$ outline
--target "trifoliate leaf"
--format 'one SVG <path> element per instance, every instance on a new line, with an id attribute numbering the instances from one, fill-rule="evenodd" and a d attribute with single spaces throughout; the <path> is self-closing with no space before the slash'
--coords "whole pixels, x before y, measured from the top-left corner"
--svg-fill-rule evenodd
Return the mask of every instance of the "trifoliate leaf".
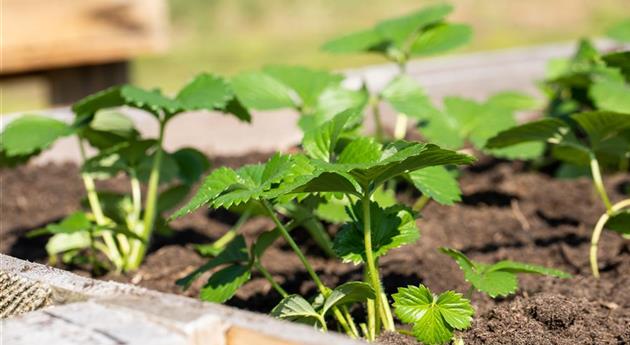
<path id="1" fill-rule="evenodd" d="M 368 284 L 364 282 L 347 282 L 335 288 L 326 299 L 320 312 L 323 316 L 334 306 L 338 306 L 351 303 L 362 302 L 368 299 L 375 299 L 376 295 L 372 287 Z"/>
<path id="2" fill-rule="evenodd" d="M 425 195 L 430 197 L 440 204 L 451 205 L 461 200 L 461 191 L 457 180 L 447 169 L 442 166 L 435 166 L 421 169 L 409 173 L 409 177 L 415 187 Z"/>
<path id="3" fill-rule="evenodd" d="M 410 77 L 406 75 L 402 75 L 395 78 L 385 87 L 381 93 L 382 98 L 385 100 L 398 112 L 417 119 L 423 120 L 432 118 L 439 114 L 438 110 L 433 105 L 430 99 L 422 88 Z"/>
<path id="4" fill-rule="evenodd" d="M 190 286 L 192 282 L 198 278 L 202 274 L 216 267 L 227 264 L 234 264 L 247 262 L 250 259 L 244 237 L 242 235 L 238 235 L 231 241 L 227 244 L 223 251 L 222 251 L 215 257 L 211 259 L 206 263 L 198 268 L 187 276 L 176 281 L 176 284 L 186 289 Z"/>
<path id="5" fill-rule="evenodd" d="M 452 291 L 447 291 L 437 296 L 433 295 L 431 291 L 422 285 L 399 288 L 397 293 L 393 295 L 395 312 L 399 319 L 405 323 L 413 324 L 413 332 L 417 339 L 425 344 L 444 344 L 451 340 L 455 329 L 461 330 L 469 328 L 474 311 L 469 301 L 460 294 Z"/>
<path id="6" fill-rule="evenodd" d="M 293 294 L 295 295 L 290 295 L 282 299 L 278 305 L 270 312 L 270 315 L 282 319 L 311 325 L 315 325 L 319 324 L 321 328 L 325 322 L 322 317 L 313 307 L 309 302 L 299 295 Z"/>
<path id="7" fill-rule="evenodd" d="M 378 159 L 376 157 L 376 150 L 380 144 L 368 140 L 359 138 L 349 143 L 341 153 L 338 162 L 333 163 L 317 160 L 311 161 L 316 171 L 310 176 L 306 176 L 294 187 L 296 192 L 307 192 L 302 186 L 309 184 L 308 192 L 342 192 L 351 193 L 348 188 L 331 190 L 331 185 L 327 183 L 319 186 L 315 179 L 321 179 L 321 176 L 326 176 L 326 182 L 333 180 L 332 175 L 339 175 L 334 178 L 340 181 L 344 179 L 349 180 L 344 185 L 365 188 L 371 185 L 373 189 L 379 186 L 384 182 L 396 176 L 426 167 L 449 164 L 467 164 L 475 161 L 473 157 L 442 149 L 434 145 L 396 141 L 383 148 Z"/>
<path id="8" fill-rule="evenodd" d="M 470 41 L 472 37 L 472 30 L 470 26 L 462 24 L 440 24 L 420 34 L 418 38 L 412 43 L 410 50 L 412 56 L 421 56 L 432 55 L 442 53 L 462 46 Z"/>
<path id="9" fill-rule="evenodd" d="M 49 117 L 34 115 L 23 115 L 7 124 L 0 136 L 0 147 L 6 156 L 17 156 L 28 155 L 46 149 L 58 139 L 71 134 L 72 130 L 69 126 L 62 122 Z"/>
<path id="10" fill-rule="evenodd" d="M 249 108 L 261 110 L 267 110 L 283 108 L 292 108 L 300 104 L 295 104 L 295 97 L 298 95 L 292 95 L 293 91 L 288 87 L 278 80 L 263 72 L 245 72 L 236 76 L 231 80 L 233 88 L 237 96 L 242 103 Z"/>
<path id="11" fill-rule="evenodd" d="M 626 211 L 621 211 L 615 214 L 609 218 L 605 225 L 605 228 L 622 234 L 630 234 L 630 210 L 624 210 Z"/>
<path id="12" fill-rule="evenodd" d="M 204 205 L 208 204 L 215 198 L 222 193 L 232 185 L 239 182 L 239 177 L 235 171 L 226 167 L 221 167 L 206 177 L 203 183 L 191 200 L 179 210 L 170 216 L 170 219 L 174 219 L 190 213 Z"/>
<path id="13" fill-rule="evenodd" d="M 379 257 L 384 255 L 390 250 L 399 247 L 403 245 L 412 243 L 419 239 L 420 233 L 416 225 L 415 218 L 412 212 L 405 208 L 395 206 L 384 209 L 380 207 L 376 202 L 370 202 L 370 217 L 372 246 L 374 257 Z M 352 221 L 343 225 L 335 237 L 333 247 L 338 256 L 344 260 L 358 264 L 365 261 L 364 230 L 362 204 L 358 202 L 353 205 L 351 215 Z"/>
<path id="14" fill-rule="evenodd" d="M 200 298 L 205 301 L 219 303 L 223 303 L 228 300 L 231 299 L 239 288 L 251 278 L 251 271 L 249 267 L 238 264 L 234 264 L 220 270 L 212 275 L 200 291 Z"/>

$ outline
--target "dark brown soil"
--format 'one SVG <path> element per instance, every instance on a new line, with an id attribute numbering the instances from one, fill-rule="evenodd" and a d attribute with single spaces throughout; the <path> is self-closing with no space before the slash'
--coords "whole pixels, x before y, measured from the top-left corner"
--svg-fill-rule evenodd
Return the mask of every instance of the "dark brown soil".
<path id="1" fill-rule="evenodd" d="M 575 275 L 573 279 L 563 280 L 534 276 L 522 276 L 520 292 L 514 297 L 494 301 L 476 293 L 473 300 L 477 313 L 472 329 L 462 334 L 466 344 L 630 344 L 630 244 L 615 233 L 604 233 L 600 246 L 601 280 L 590 278 L 588 251 L 591 230 L 603 209 L 588 179 L 556 180 L 544 174 L 525 171 L 520 163 L 484 161 L 465 171 L 461 179 L 464 196 L 463 203 L 450 207 L 429 203 L 418 223 L 423 236 L 416 244 L 395 250 L 381 260 L 385 289 L 392 294 L 398 286 L 425 284 L 437 292 L 449 289 L 464 291 L 468 288 L 456 264 L 436 250 L 441 246 L 450 246 L 461 250 L 475 260 L 490 262 L 503 259 L 518 260 L 562 269 Z M 44 239 L 25 239 L 24 232 L 61 218 L 79 207 L 84 191 L 75 165 L 63 164 L 37 168 L 30 166 L 0 171 L 0 252 L 45 263 Z M 194 252 L 193 244 L 213 241 L 226 231 L 236 219 L 230 214 L 201 210 L 172 224 L 177 231 L 171 238 L 156 238 L 140 271 L 124 276 L 107 275 L 104 279 L 113 279 L 167 292 L 196 296 L 204 280 L 199 280 L 184 293 L 173 283 L 206 260 Z M 285 289 L 307 295 L 314 293 L 314 288 L 296 257 L 283 242 L 278 242 L 265 254 L 264 263 Z M 362 268 L 326 259 L 303 233 L 297 231 L 296 236 L 325 282 L 331 285 L 361 277 Z M 267 313 L 279 299 L 266 280 L 256 275 L 228 304 Z M 607 177 L 607 187 L 613 200 L 623 199 L 622 190 L 630 181 L 630 176 L 615 175 Z M 273 225 L 265 218 L 255 218 L 245 224 L 242 230 L 249 241 Z M 259 154 L 235 159 L 216 159 L 215 165 L 227 164 L 233 166 L 265 159 Z M 385 344 L 408 344 L 411 338 L 388 333 L 380 341 Z M 126 191 L 125 180 L 113 180 L 98 186 Z"/>

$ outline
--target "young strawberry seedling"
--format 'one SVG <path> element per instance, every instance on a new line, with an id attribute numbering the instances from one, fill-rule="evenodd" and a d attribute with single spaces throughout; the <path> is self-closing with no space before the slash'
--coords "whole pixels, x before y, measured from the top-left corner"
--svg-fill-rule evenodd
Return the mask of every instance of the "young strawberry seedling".
<path id="1" fill-rule="evenodd" d="M 206 204 L 213 208 L 229 208 L 236 205 L 254 202 L 263 207 L 276 226 L 274 230 L 261 235 L 250 250 L 249 267 L 227 268 L 213 274 L 201 293 L 201 298 L 223 301 L 228 294 L 213 292 L 218 289 L 228 289 L 231 294 L 249 278 L 251 266 L 257 268 L 284 298 L 272 313 L 279 317 L 318 325 L 325 329 L 324 317 L 329 310 L 346 333 L 353 337 L 363 336 L 372 341 L 383 330 L 395 331 L 395 327 L 388 299 L 382 289 L 377 259 L 392 249 L 416 241 L 419 237 L 413 211 L 401 205 L 383 207 L 373 200 L 374 192 L 387 181 L 420 169 L 447 164 L 467 164 L 473 161 L 472 157 L 442 149 L 434 145 L 396 141 L 385 146 L 368 137 L 358 137 L 346 140 L 340 135 L 345 125 L 351 122 L 356 111 L 346 111 L 336 116 L 332 121 L 306 137 L 303 145 L 308 155 L 274 156 L 265 164 L 245 166 L 237 170 L 223 168 L 216 170 L 208 176 L 198 193 L 174 217 L 182 216 Z M 335 237 L 333 247 L 337 255 L 345 261 L 365 265 L 365 283 L 346 283 L 332 290 L 323 283 L 290 234 L 300 221 L 293 219 L 285 225 L 277 215 L 276 206 L 296 198 L 303 199 L 314 195 L 326 198 L 342 195 L 353 205 L 347 209 L 351 221 L 343 225 Z M 284 238 L 299 258 L 320 293 L 310 302 L 298 295 L 288 295 L 261 266 L 258 259 L 264 248 L 279 235 Z M 358 290 L 367 308 L 367 322 L 358 328 L 344 304 L 356 301 L 358 297 L 337 297 Z M 225 260 L 221 254 L 179 282 L 186 287 L 204 271 L 214 267 Z M 429 319 L 436 324 L 443 322 L 443 316 L 434 313 Z M 425 342 L 438 343 L 427 337 Z"/>
<path id="2" fill-rule="evenodd" d="M 472 285 L 465 296 L 470 300 L 475 289 L 478 291 L 486 294 L 492 298 L 514 294 L 518 288 L 518 279 L 517 274 L 535 274 L 544 275 L 561 278 L 570 278 L 570 275 L 562 271 L 541 266 L 506 260 L 503 260 L 493 264 L 486 264 L 470 260 L 466 255 L 457 250 L 443 247 L 440 251 L 454 259 L 464 273 L 465 280 Z"/>
<path id="3" fill-rule="evenodd" d="M 600 217 L 594 228 L 591 241 L 590 258 L 592 272 L 595 277 L 599 277 L 599 268 L 597 260 L 597 252 L 599 239 L 604 228 L 626 235 L 630 235 L 630 198 L 612 204 L 604 185 L 600 168 L 602 164 L 606 167 L 619 167 L 621 161 L 627 161 L 630 156 L 630 114 L 605 111 L 595 111 L 575 114 L 564 118 L 547 118 L 515 127 L 502 132 L 488 141 L 487 147 L 491 149 L 507 147 L 527 142 L 545 142 L 551 145 L 554 157 L 577 166 L 589 167 L 593 184 L 607 212 Z"/>
<path id="4" fill-rule="evenodd" d="M 46 246 L 51 257 L 62 252 L 69 258 L 85 249 L 92 249 L 90 262 L 95 263 L 94 250 L 101 251 L 117 271 L 130 271 L 138 268 L 142 261 L 154 230 L 166 230 L 166 224 L 159 214 L 172 208 L 185 198 L 191 187 L 210 166 L 203 153 L 191 148 L 184 148 L 172 153 L 165 152 L 163 145 L 165 129 L 170 120 L 182 112 L 201 109 L 222 111 L 233 114 L 242 120 L 249 121 L 250 115 L 235 96 L 229 84 L 221 78 L 213 75 L 201 74 L 184 87 L 175 98 L 166 97 L 158 91 L 149 91 L 128 85 L 114 87 L 89 96 L 73 105 L 72 109 L 76 116 L 74 123 L 70 125 L 47 117 L 27 115 L 9 123 L 2 134 L 2 155 L 6 163 L 25 160 L 50 146 L 56 139 L 73 134 L 77 138 L 83 162 L 81 172 L 87 194 L 87 204 L 92 212 L 74 214 L 60 223 L 31 233 L 35 235 L 47 233 L 54 235 Z M 159 123 L 159 133 L 157 139 L 142 139 L 128 117 L 108 109 L 121 106 L 126 106 L 143 110 L 151 114 Z M 95 191 L 95 179 L 110 178 L 120 173 L 126 174 L 130 183 L 131 195 L 120 195 Z M 85 147 L 86 142 L 99 152 L 88 159 Z M 141 197 L 141 182 L 147 182 L 146 198 Z M 169 182 L 169 188 L 160 193 L 158 186 Z"/>

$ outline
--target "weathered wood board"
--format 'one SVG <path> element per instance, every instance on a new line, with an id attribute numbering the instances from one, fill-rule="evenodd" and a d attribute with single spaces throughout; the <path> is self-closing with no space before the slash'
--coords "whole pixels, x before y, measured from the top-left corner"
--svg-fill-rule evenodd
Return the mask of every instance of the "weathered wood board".
<path id="1" fill-rule="evenodd" d="M 1 0 L 2 18 L 2 39 L 0 43 L 2 54 L 1 75 L 20 73 L 64 67 L 106 63 L 126 60 L 139 54 L 162 51 L 167 47 L 168 18 L 166 1 L 161 0 Z"/>

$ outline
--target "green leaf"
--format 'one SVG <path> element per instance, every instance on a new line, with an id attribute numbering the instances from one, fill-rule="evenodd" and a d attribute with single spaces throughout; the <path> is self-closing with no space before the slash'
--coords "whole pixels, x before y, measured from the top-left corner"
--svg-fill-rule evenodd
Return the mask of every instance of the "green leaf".
<path id="1" fill-rule="evenodd" d="M 247 246 L 244 237 L 241 235 L 237 235 L 233 240 L 228 243 L 223 251 L 203 265 L 198 268 L 187 276 L 176 281 L 176 284 L 186 289 L 202 274 L 216 267 L 227 264 L 235 264 L 245 262 L 249 260 L 249 256 L 247 250 Z"/>
<path id="2" fill-rule="evenodd" d="M 623 80 L 617 80 L 609 78 L 599 78 L 594 81 L 589 90 L 590 95 L 598 109 L 626 113 L 630 113 L 630 86 Z"/>
<path id="3" fill-rule="evenodd" d="M 317 175 L 315 175 L 307 180 L 291 189 L 290 193 L 311 193 L 334 192 L 353 194 L 357 194 L 359 193 L 356 186 L 352 182 L 349 177 L 342 174 L 331 172 L 322 172 Z"/>
<path id="4" fill-rule="evenodd" d="M 54 224 L 48 224 L 45 228 L 41 229 L 34 230 L 27 233 L 27 237 L 33 237 L 42 235 L 47 234 L 57 234 L 64 233 L 69 234 L 79 232 L 84 232 L 91 231 L 94 225 L 89 219 L 87 215 L 83 212 L 76 212 L 64 218 L 61 222 Z"/>
<path id="5" fill-rule="evenodd" d="M 88 115 L 93 114 L 100 110 L 114 107 L 127 106 L 145 110 L 152 114 L 161 121 L 167 120 L 177 113 L 183 110 L 183 106 L 180 102 L 171 99 L 161 94 L 159 90 L 148 91 L 131 85 L 124 85 L 109 88 L 90 95 L 75 103 L 72 108 L 74 113 L 80 115 Z"/>
<path id="6" fill-rule="evenodd" d="M 533 110 L 539 108 L 541 104 L 540 100 L 535 97 L 529 95 L 521 92 L 515 91 L 503 91 L 492 95 L 492 96 L 485 102 L 491 106 L 509 110 L 513 111 L 522 110 Z"/>
<path id="7" fill-rule="evenodd" d="M 326 88 L 319 96 L 313 115 L 300 117 L 300 128 L 305 132 L 323 125 L 333 117 L 338 114 L 349 109 L 357 109 L 356 114 L 348 122 L 346 126 L 347 129 L 358 127 L 363 121 L 363 114 L 362 110 L 366 105 L 368 101 L 369 95 L 365 88 L 357 90 L 349 90 L 339 85 Z"/>
<path id="8" fill-rule="evenodd" d="M 282 319 L 312 325 L 320 324 L 320 326 L 324 325 L 324 320 L 317 312 L 309 302 L 299 295 L 294 294 L 283 298 L 280 302 L 270 313 L 271 316 Z"/>
<path id="9" fill-rule="evenodd" d="M 346 304 L 358 302 L 362 302 L 368 299 L 375 299 L 376 295 L 372 287 L 368 284 L 364 282 L 347 282 L 335 288 L 325 301 L 321 311 L 320 310 L 321 315 L 325 315 L 330 308 Z"/>
<path id="10" fill-rule="evenodd" d="M 625 19 L 625 20 L 618 22 L 607 31 L 606 34 L 609 37 L 620 42 L 630 43 L 630 19 Z"/>
<path id="11" fill-rule="evenodd" d="M 308 192 L 332 192 L 336 191 L 350 193 L 350 184 L 356 186 L 375 188 L 387 180 L 402 174 L 430 166 L 450 164 L 467 164 L 474 161 L 473 157 L 442 149 L 434 145 L 397 141 L 390 144 L 381 150 L 380 157 L 377 158 L 379 144 L 364 138 L 359 138 L 349 143 L 341 153 L 337 163 L 330 163 L 318 160 L 311 161 L 317 170 L 310 176 L 306 176 L 299 182 L 303 185 L 309 184 Z M 317 179 L 321 179 L 322 175 L 326 177 L 325 182 L 330 182 L 334 178 L 338 180 L 347 179 L 351 176 L 351 180 L 343 184 L 348 187 L 343 190 L 334 189 L 334 185 L 327 183 L 320 186 Z M 295 192 L 305 192 L 305 189 L 296 185 Z"/>
<path id="12" fill-rule="evenodd" d="M 228 103 L 234 96 L 229 84 L 222 78 L 216 75 L 206 73 L 202 73 L 198 75 L 180 90 L 175 99 L 181 103 L 187 110 L 195 110 L 202 109 L 209 110 L 224 109 Z"/>
<path id="13" fill-rule="evenodd" d="M 461 330 L 469 328 L 474 310 L 469 301 L 460 294 L 452 291 L 447 291 L 438 296 L 433 295 L 431 291 L 422 285 L 399 288 L 397 293 L 393 295 L 395 312 L 399 319 L 405 323 L 413 323 L 413 332 L 417 339 L 425 344 L 444 344 L 451 340 L 455 329 Z"/>
<path id="14" fill-rule="evenodd" d="M 621 211 L 615 214 L 609 218 L 605 225 L 605 228 L 623 234 L 630 234 L 630 210 L 624 210 L 626 211 Z"/>
<path id="15" fill-rule="evenodd" d="M 51 237 L 48 241 L 45 248 L 49 256 L 53 256 L 57 254 L 72 250 L 88 248 L 91 242 L 90 237 L 88 232 L 82 231 L 81 232 L 63 233 L 58 233 Z"/>
<path id="16" fill-rule="evenodd" d="M 111 110 L 102 110 L 95 113 L 88 126 L 93 130 L 113 134 L 122 138 L 130 138 L 137 135 L 133 121 L 128 117 L 122 113 Z"/>
<path id="17" fill-rule="evenodd" d="M 209 175 L 205 179 L 203 183 L 191 200 L 179 210 L 168 218 L 173 219 L 178 218 L 194 211 L 202 206 L 207 204 L 230 187 L 230 186 L 239 182 L 239 177 L 235 171 L 225 166 L 215 170 Z"/>
<path id="18" fill-rule="evenodd" d="M 233 297 L 237 290 L 251 278 L 251 271 L 249 267 L 238 264 L 234 264 L 220 270 L 212 275 L 200 291 L 200 298 L 205 301 L 219 303 L 223 303 Z"/>
<path id="19" fill-rule="evenodd" d="M 234 90 L 237 96 L 244 105 L 250 108 L 261 110 L 267 110 L 283 108 L 292 108 L 296 106 L 295 97 L 292 90 L 278 80 L 263 72 L 245 72 L 234 77 L 231 82 Z"/>
<path id="20" fill-rule="evenodd" d="M 359 111 L 355 109 L 349 109 L 338 114 L 329 122 L 319 127 L 305 133 L 302 141 L 302 145 L 307 154 L 312 158 L 315 158 L 330 162 L 332 157 L 334 158 L 336 147 L 339 139 L 350 119 L 355 117 Z"/>
<path id="21" fill-rule="evenodd" d="M 272 157 L 264 164 L 246 165 L 236 171 L 237 175 L 239 179 L 239 183 L 233 185 L 224 193 L 215 198 L 212 204 L 215 208 L 223 207 L 228 208 L 249 202 L 264 199 L 272 199 L 280 195 L 287 189 L 291 188 L 290 181 L 285 181 L 284 185 L 279 183 L 294 173 L 299 161 L 297 157 L 286 155 L 277 154 Z"/>
<path id="22" fill-rule="evenodd" d="M 298 66 L 290 66 L 274 65 L 265 67 L 263 71 L 285 85 L 296 93 L 300 97 L 302 107 L 314 107 L 316 104 L 321 93 L 328 87 L 339 84 L 343 80 L 343 76 L 323 70 L 316 70 Z"/>
<path id="23" fill-rule="evenodd" d="M 485 293 L 494 298 L 498 296 L 507 296 L 516 292 L 518 288 L 518 282 L 517 273 L 539 274 L 563 278 L 570 278 L 570 275 L 562 271 L 539 266 L 505 260 L 491 265 L 475 262 L 469 259 L 461 252 L 454 249 L 442 247 L 439 251 L 453 258 L 458 264 L 464 273 L 465 280 L 471 283 L 477 290 Z"/>
<path id="24" fill-rule="evenodd" d="M 431 101 L 422 88 L 410 77 L 406 75 L 402 75 L 393 79 L 381 92 L 381 96 L 398 112 L 417 119 L 428 119 L 436 116 L 440 113 L 433 105 Z"/>
<path id="25" fill-rule="evenodd" d="M 540 120 L 531 122 L 502 131 L 487 141 L 486 147 L 491 149 L 494 148 L 502 148 L 513 145 L 532 141 L 547 142 L 554 144 L 561 143 L 565 137 L 570 133 L 570 128 L 566 123 L 560 120 L 552 118 L 547 118 Z"/>
<path id="26" fill-rule="evenodd" d="M 457 202 L 461 201 L 461 191 L 457 180 L 447 169 L 442 166 L 436 166 L 420 169 L 409 173 L 409 176 L 414 186 L 424 194 L 430 197 L 440 204 L 451 205 Z"/>
<path id="27" fill-rule="evenodd" d="M 472 30 L 470 26 L 462 24 L 440 24 L 423 33 L 415 40 L 411 46 L 411 55 L 416 56 L 424 56 L 437 54 L 452 50 L 468 43 L 472 37 Z"/>
<path id="28" fill-rule="evenodd" d="M 440 22 L 453 10 L 453 6 L 448 4 L 438 4 L 440 5 L 429 6 L 408 15 L 403 16 L 382 21 L 376 25 L 376 31 L 383 37 L 390 41 L 399 48 L 404 48 L 404 44 L 409 40 L 412 35 L 430 25 Z"/>
<path id="29" fill-rule="evenodd" d="M 0 136 L 0 146 L 2 150 L 8 157 L 15 156 L 28 155 L 46 149 L 59 138 L 72 134 L 72 130 L 69 126 L 62 122 L 49 117 L 34 115 L 23 115 L 7 124 Z"/>
<path id="30" fill-rule="evenodd" d="M 588 135 L 591 144 L 594 149 L 605 140 L 613 136 L 630 127 L 630 114 L 626 114 L 610 112 L 596 111 L 598 112 L 586 112 L 573 115 L 572 117 Z"/>
<path id="31" fill-rule="evenodd" d="M 348 144 L 340 154 L 337 161 L 341 164 L 360 164 L 364 163 L 371 164 L 379 161 L 382 154 L 382 145 L 372 138 L 366 137 L 359 137 Z"/>
<path id="32" fill-rule="evenodd" d="M 415 218 L 412 212 L 405 208 L 399 206 L 395 206 L 384 209 L 380 207 L 377 203 L 371 201 L 370 206 L 372 245 L 374 257 L 379 257 L 384 255 L 390 250 L 417 241 L 421 235 L 416 225 Z M 362 206 L 358 201 L 352 208 L 351 217 L 352 221 L 343 225 L 337 234 L 334 240 L 333 248 L 339 257 L 348 262 L 352 262 L 358 264 L 365 261 L 364 230 Z"/>
<path id="33" fill-rule="evenodd" d="M 513 160 L 526 160 L 533 159 L 539 157 L 544 153 L 545 147 L 543 143 L 535 142 L 527 142 L 498 149 L 488 150 L 493 156 Z"/>
<path id="34" fill-rule="evenodd" d="M 500 271 L 514 273 L 520 273 L 537 274 L 560 278 L 571 278 L 572 276 L 560 270 L 549 268 L 542 266 L 529 264 L 507 260 L 503 260 L 489 266 L 484 270 L 487 272 L 491 272 Z"/>
<path id="35" fill-rule="evenodd" d="M 380 45 L 383 41 L 383 38 L 374 30 L 370 29 L 353 33 L 328 41 L 322 46 L 322 50 L 333 53 L 347 53 L 366 52 L 374 49 Z"/>
<path id="36" fill-rule="evenodd" d="M 186 184 L 191 185 L 197 182 L 201 177 L 210 167 L 210 163 L 205 154 L 193 148 L 182 148 L 171 154 L 172 157 L 176 162 L 178 166 L 178 171 L 179 179 Z"/>

